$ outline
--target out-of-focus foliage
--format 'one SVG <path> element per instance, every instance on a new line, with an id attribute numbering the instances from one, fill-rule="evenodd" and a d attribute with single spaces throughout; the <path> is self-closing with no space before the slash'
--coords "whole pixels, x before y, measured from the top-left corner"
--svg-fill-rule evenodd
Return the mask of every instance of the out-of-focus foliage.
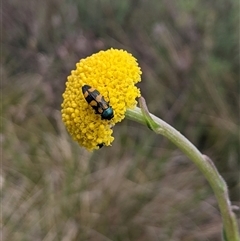
<path id="1" fill-rule="evenodd" d="M 139 60 L 143 73 L 140 89 L 147 102 L 150 111 L 168 122 L 179 130 L 193 142 L 202 152 L 212 158 L 228 184 L 232 202 L 237 205 L 239 185 L 238 181 L 239 167 L 239 45 L 239 2 L 235 0 L 206 1 L 202 0 L 156 0 L 150 1 L 128 0 L 119 1 L 93 0 L 69 1 L 57 0 L 29 1 L 8 0 L 4 2 L 2 8 L 2 101 L 1 110 L 3 159 L 0 183 L 2 187 L 3 236 L 4 240 L 90 240 L 98 241 L 105 240 L 149 240 L 216 241 L 220 240 L 221 220 L 213 193 L 204 179 L 193 164 L 170 143 L 162 137 L 157 137 L 144 127 L 131 122 L 125 121 L 114 128 L 115 140 L 113 146 L 93 153 L 88 153 L 73 142 L 65 130 L 61 121 L 59 111 L 66 79 L 78 60 L 100 50 L 112 47 L 126 49 Z"/>

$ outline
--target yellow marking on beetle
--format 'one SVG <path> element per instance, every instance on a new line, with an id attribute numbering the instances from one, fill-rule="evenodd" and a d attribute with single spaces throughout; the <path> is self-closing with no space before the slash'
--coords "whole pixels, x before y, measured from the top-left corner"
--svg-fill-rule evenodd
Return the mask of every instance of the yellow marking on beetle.
<path id="1" fill-rule="evenodd" d="M 89 105 L 94 106 L 98 106 L 98 104 L 95 100 L 91 100 L 93 101 L 89 102 Z"/>

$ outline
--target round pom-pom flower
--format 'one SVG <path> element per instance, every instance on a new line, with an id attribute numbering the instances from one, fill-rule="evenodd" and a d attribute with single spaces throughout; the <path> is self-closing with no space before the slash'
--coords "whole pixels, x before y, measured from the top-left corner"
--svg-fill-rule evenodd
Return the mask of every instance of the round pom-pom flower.
<path id="1" fill-rule="evenodd" d="M 68 131 L 74 139 L 82 146 L 90 150 L 98 149 L 104 145 L 109 147 L 115 138 L 112 136 L 113 130 L 113 126 L 124 119 L 126 110 L 134 108 L 137 103 L 136 98 L 140 96 L 140 90 L 134 85 L 141 80 L 141 71 L 135 58 L 127 51 L 115 49 L 110 49 L 105 51 L 101 51 L 86 58 L 81 60 L 76 65 L 76 69 L 72 71 L 66 82 L 66 89 L 63 95 L 63 102 L 61 106 L 62 119 Z"/>

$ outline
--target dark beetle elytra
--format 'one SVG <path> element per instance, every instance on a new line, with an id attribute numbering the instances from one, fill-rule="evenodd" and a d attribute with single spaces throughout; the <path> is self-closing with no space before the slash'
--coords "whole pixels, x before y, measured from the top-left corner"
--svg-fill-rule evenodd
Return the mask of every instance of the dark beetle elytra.
<path id="1" fill-rule="evenodd" d="M 94 109 L 96 114 L 100 114 L 102 118 L 102 119 L 111 120 L 114 116 L 113 110 L 111 106 L 109 106 L 109 103 L 105 101 L 104 97 L 99 93 L 99 91 L 92 87 L 88 85 L 84 85 L 82 88 L 82 90 L 84 97 L 90 106 Z"/>

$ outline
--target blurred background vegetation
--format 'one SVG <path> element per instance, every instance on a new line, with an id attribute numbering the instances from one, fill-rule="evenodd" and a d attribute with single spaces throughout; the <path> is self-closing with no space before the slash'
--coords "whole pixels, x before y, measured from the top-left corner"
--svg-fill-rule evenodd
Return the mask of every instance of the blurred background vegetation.
<path id="1" fill-rule="evenodd" d="M 91 154 L 73 142 L 66 131 L 61 120 L 60 109 L 66 79 L 78 60 L 101 50 L 112 47 L 125 49 L 133 54 L 138 60 L 143 71 L 142 80 L 139 86 L 148 104 L 150 111 L 175 127 L 194 143 L 202 152 L 212 158 L 220 172 L 227 182 L 233 204 L 239 205 L 239 20 L 239 0 L 161 0 L 118 0 L 57 0 L 27 1 L 9 0 L 2 3 L 1 68 L 2 75 L 1 136 L 2 152 L 2 169 L 0 180 L 2 190 L 3 240 L 22 241 L 61 241 L 163 241 L 219 241 L 221 234 L 221 219 L 215 197 L 206 181 L 196 168 L 177 148 L 164 138 L 156 135 L 141 125 L 125 120 L 114 128 L 115 140 L 112 147 L 105 147 Z"/>

